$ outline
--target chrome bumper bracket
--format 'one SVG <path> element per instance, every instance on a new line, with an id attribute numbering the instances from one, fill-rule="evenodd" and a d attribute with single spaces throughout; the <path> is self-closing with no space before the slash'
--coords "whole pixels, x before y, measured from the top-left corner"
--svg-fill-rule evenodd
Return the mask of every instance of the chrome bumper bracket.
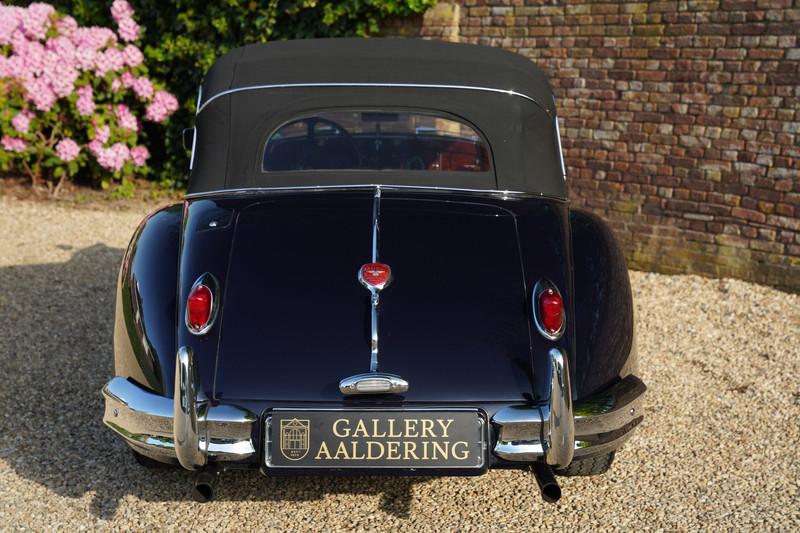
<path id="1" fill-rule="evenodd" d="M 494 415 L 492 422 L 498 429 L 498 438 L 494 450 L 495 455 L 505 460 L 519 462 L 531 462 L 543 459 L 548 464 L 555 468 L 564 468 L 575 458 L 607 453 L 616 449 L 631 436 L 631 431 L 643 420 L 642 398 L 647 386 L 637 377 L 630 375 L 608 389 L 588 399 L 572 405 L 566 356 L 559 350 L 551 350 L 549 355 L 553 371 L 551 381 L 551 396 L 548 404 L 511 406 L 500 410 Z"/>
<path id="2" fill-rule="evenodd" d="M 251 436 L 258 417 L 247 409 L 228 404 L 212 404 L 199 389 L 200 381 L 190 348 L 181 348 L 176 357 L 176 378 L 174 398 L 165 397 L 147 390 L 119 375 L 106 384 L 102 391 L 105 399 L 104 423 L 137 451 L 151 458 L 166 462 L 178 462 L 186 469 L 197 470 L 211 461 L 238 461 L 247 459 L 257 452 Z"/>

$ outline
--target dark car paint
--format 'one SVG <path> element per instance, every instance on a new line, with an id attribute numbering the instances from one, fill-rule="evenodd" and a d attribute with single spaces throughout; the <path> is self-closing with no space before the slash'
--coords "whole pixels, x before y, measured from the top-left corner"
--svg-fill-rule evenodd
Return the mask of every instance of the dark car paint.
<path id="1" fill-rule="evenodd" d="M 380 313 L 380 369 L 401 375 L 413 385 L 404 397 L 407 402 L 430 401 L 522 400 L 531 394 L 530 316 L 513 211 L 476 198 L 458 201 L 451 197 L 421 198 L 403 193 L 385 192 L 380 203 L 380 259 L 392 266 L 394 281 L 382 294 Z M 252 204 L 240 211 L 226 287 L 214 397 L 306 401 L 340 401 L 338 381 L 369 369 L 369 293 L 355 281 L 358 268 L 371 260 L 372 193 L 331 198 L 327 195 L 295 197 Z M 448 375 L 448 385 L 443 388 L 442 375 Z"/>
<path id="2" fill-rule="evenodd" d="M 337 267 L 353 281 L 342 286 L 339 297 L 353 302 L 354 311 L 329 313 L 325 331 L 341 330 L 361 333 L 363 338 L 347 342 L 357 351 L 352 370 L 363 371 L 368 364 L 366 291 L 355 282 L 356 267 L 369 260 L 371 191 L 360 191 L 333 191 L 221 197 L 186 202 L 184 213 L 178 204 L 152 214 L 136 232 L 125 258 L 120 278 L 115 341 L 117 375 L 126 376 L 168 397 L 173 394 L 175 349 L 182 344 L 194 348 L 206 394 L 213 395 L 221 330 L 225 331 L 226 297 L 223 293 L 221 318 L 204 337 L 190 334 L 183 324 L 184 302 L 192 284 L 203 272 L 212 272 L 223 288 L 236 281 L 227 277 L 237 217 L 253 202 L 329 202 L 332 207 L 342 201 L 364 218 L 365 233 L 354 242 L 353 249 L 367 246 L 354 268 Z M 544 340 L 532 326 L 525 337 L 512 340 L 520 350 L 527 348 L 526 354 L 513 359 L 519 367 L 518 386 L 525 380 L 533 380 L 526 401 L 545 401 L 549 375 L 543 355 L 549 346 L 562 345 L 570 356 L 574 397 L 578 400 L 628 374 L 632 331 L 632 309 L 624 261 L 608 229 L 599 220 L 573 210 L 571 216 L 566 203 L 549 199 L 449 193 L 386 190 L 381 201 L 390 215 L 394 205 L 407 201 L 437 217 L 436 210 L 457 211 L 479 203 L 475 209 L 508 213 L 516 225 L 525 288 L 519 294 L 515 314 L 530 320 L 530 292 L 536 280 L 547 278 L 560 288 L 568 310 L 573 309 L 571 266 L 574 253 L 575 293 L 574 312 L 568 311 L 566 335 L 556 343 Z M 432 220 L 388 216 L 382 228 L 382 260 L 398 266 L 396 286 L 390 286 L 383 295 L 382 321 L 384 361 L 398 361 L 396 367 L 387 366 L 384 370 L 414 372 L 399 362 L 415 341 L 404 338 L 400 331 L 413 331 L 414 320 L 403 316 L 401 306 L 409 305 L 414 291 L 407 276 L 415 269 L 405 258 L 413 254 L 415 238 L 424 240 L 425 224 Z M 429 392 L 423 403 L 451 404 L 456 401 L 450 392 L 454 373 L 440 368 L 435 372 L 417 372 L 411 384 Z M 447 313 L 448 298 L 456 298 L 460 306 L 468 304 L 455 284 L 432 298 L 425 308 L 425 321 L 438 320 L 446 332 L 458 332 L 462 324 L 452 322 L 454 313 Z M 490 375 L 493 370 L 492 357 L 484 357 L 477 348 L 448 356 L 454 366 L 461 356 L 476 373 Z M 336 405 L 403 405 L 403 397 L 342 398 Z M 251 374 L 269 375 L 276 363 L 271 358 L 254 355 L 247 368 Z M 319 361 L 292 360 L 310 374 L 332 371 Z M 247 398 L 231 384 L 217 395 L 241 403 L 258 398 Z M 480 395 L 471 399 L 473 405 L 502 400 L 519 403 L 522 397 L 493 398 Z M 352 369 L 335 366 L 335 375 L 322 376 L 333 385 Z M 137 313 L 142 327 L 137 327 L 131 309 L 125 309 L 134 295 L 139 303 Z M 333 240 L 327 253 L 302 255 L 301 260 L 319 259 L 336 252 Z M 298 328 L 295 338 L 304 339 L 303 324 L 293 321 L 283 327 Z M 429 257 L 437 269 L 448 264 L 446 257 Z M 303 302 L 312 314 L 318 311 L 319 301 Z M 483 290 L 478 304 L 486 306 L 489 290 Z M 260 411 L 278 402 L 257 401 Z M 259 312 L 256 308 L 235 311 L 243 316 Z M 179 279 L 179 305 L 175 305 L 175 287 Z M 178 269 L 178 235 L 183 240 Z M 303 403 L 301 396 L 288 404 Z M 298 281 L 286 279 L 287 288 Z M 291 242 L 291 234 L 286 234 L 285 243 Z M 420 288 L 415 297 L 425 297 Z M 258 346 L 247 352 L 258 354 Z"/>
<path id="3" fill-rule="evenodd" d="M 623 253 L 607 225 L 598 217 L 583 211 L 572 210 L 570 216 L 572 229 L 574 284 L 574 310 L 577 330 L 573 382 L 582 395 L 591 395 L 619 379 L 635 372 L 636 358 L 630 356 L 634 343 L 634 323 L 633 304 L 630 283 Z"/>
<path id="4" fill-rule="evenodd" d="M 147 216 L 136 230 L 123 260 L 117 285 L 116 314 L 114 340 L 116 374 L 126 376 L 160 394 L 171 395 L 176 347 L 176 290 L 183 209 L 182 204 L 175 204 L 159 210 Z"/>

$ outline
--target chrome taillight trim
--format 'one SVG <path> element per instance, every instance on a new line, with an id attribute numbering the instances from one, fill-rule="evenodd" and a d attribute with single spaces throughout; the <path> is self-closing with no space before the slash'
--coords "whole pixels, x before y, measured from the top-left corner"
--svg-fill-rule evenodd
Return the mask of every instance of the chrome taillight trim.
<path id="1" fill-rule="evenodd" d="M 563 336 L 566 326 L 566 309 L 562 310 L 562 315 L 561 326 L 555 333 L 551 333 L 545 328 L 540 315 L 539 302 L 542 293 L 548 290 L 553 290 L 563 301 L 563 297 L 555 284 L 546 279 L 541 279 L 535 285 L 532 292 L 532 300 L 531 304 L 534 322 L 540 334 L 549 340 L 558 340 Z"/>
<path id="2" fill-rule="evenodd" d="M 204 335 L 213 327 L 218 313 L 218 299 L 219 285 L 215 277 L 210 273 L 206 272 L 199 277 L 193 284 L 189 291 L 185 302 L 184 323 L 189 332 L 195 335 Z M 189 323 L 188 308 L 188 296 L 197 288 L 202 285 L 208 287 L 211 294 L 211 303 L 210 316 L 206 325 L 201 328 L 195 328 Z"/>

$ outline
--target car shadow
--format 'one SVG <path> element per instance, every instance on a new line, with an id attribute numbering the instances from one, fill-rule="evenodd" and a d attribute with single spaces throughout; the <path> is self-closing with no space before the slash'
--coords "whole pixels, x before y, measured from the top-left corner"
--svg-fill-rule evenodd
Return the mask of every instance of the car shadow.
<path id="1" fill-rule="evenodd" d="M 99 244 L 75 252 L 67 262 L 0 267 L 0 370 L 3 376 L 0 385 L 0 459 L 20 476 L 40 484 L 61 496 L 80 499 L 88 492 L 94 493 L 91 508 L 96 517 L 107 519 L 115 514 L 120 500 L 129 494 L 147 502 L 184 501 L 190 499 L 192 474 L 177 468 L 150 470 L 137 465 L 127 447 L 101 424 L 103 405 L 100 389 L 113 375 L 112 337 L 116 275 L 124 250 Z M 380 509 L 397 517 L 409 516 L 413 485 L 431 478 L 381 477 L 293 477 L 265 478 L 256 471 L 224 472 L 216 494 L 216 500 L 295 501 L 323 499 L 327 494 L 382 494 Z M 67 245 L 55 245 L 59 250 L 70 249 Z"/>

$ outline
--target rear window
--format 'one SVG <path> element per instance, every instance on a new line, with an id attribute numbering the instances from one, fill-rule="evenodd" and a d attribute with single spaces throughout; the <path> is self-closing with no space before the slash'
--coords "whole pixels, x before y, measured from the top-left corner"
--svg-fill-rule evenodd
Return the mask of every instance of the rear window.
<path id="1" fill-rule="evenodd" d="M 468 172 L 485 173 L 491 170 L 488 146 L 482 138 L 470 125 L 455 119 L 429 113 L 375 110 L 331 110 L 297 118 L 283 125 L 269 137 L 264 151 L 263 170 L 267 172 L 321 170 L 391 170 L 441 172 Z"/>

